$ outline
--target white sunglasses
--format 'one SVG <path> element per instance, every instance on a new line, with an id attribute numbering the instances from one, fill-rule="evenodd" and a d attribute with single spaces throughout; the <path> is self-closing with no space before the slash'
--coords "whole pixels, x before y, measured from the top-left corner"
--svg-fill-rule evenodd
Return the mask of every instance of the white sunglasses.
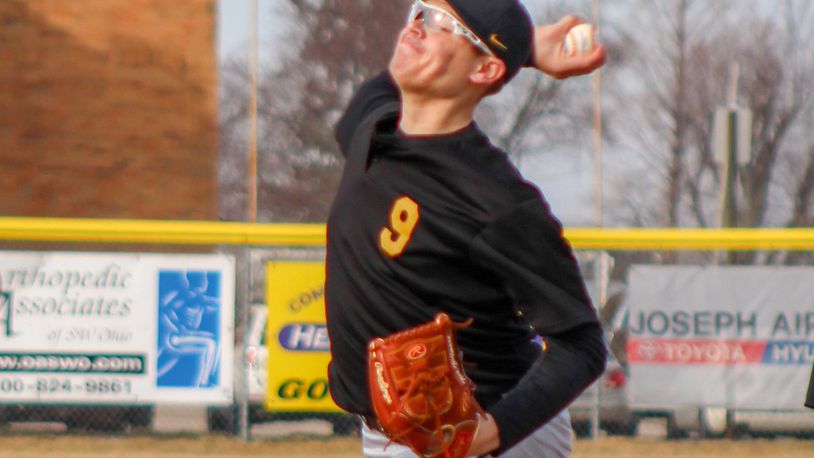
<path id="1" fill-rule="evenodd" d="M 443 30 L 456 35 L 462 36 L 470 41 L 476 47 L 488 55 L 495 56 L 493 52 L 467 27 L 448 12 L 440 8 L 427 4 L 420 0 L 416 0 L 412 5 L 408 17 L 408 23 L 419 20 L 426 26 L 434 30 Z"/>

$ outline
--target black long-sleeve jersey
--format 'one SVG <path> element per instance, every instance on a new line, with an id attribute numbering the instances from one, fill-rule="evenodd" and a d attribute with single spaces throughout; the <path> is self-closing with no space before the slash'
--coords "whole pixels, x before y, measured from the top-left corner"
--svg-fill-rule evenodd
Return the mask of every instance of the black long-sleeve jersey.
<path id="1" fill-rule="evenodd" d="M 501 435 L 501 451 L 511 447 L 554 416 L 603 371 L 606 356 L 601 330 L 571 249 L 563 239 L 561 226 L 538 189 L 522 178 L 505 153 L 494 147 L 474 123 L 450 135 L 406 136 L 397 129 L 399 92 L 387 72 L 365 83 L 353 97 L 335 132 L 347 164 L 329 217 L 326 269 L 326 314 L 332 358 L 329 368 L 330 391 L 335 402 L 347 411 L 364 415 L 372 414 L 366 377 L 366 350 L 369 340 L 430 321 L 438 311 L 445 311 L 456 321 L 474 318 L 473 325 L 457 335 L 469 377 L 477 384 L 477 400 L 495 419 Z M 532 339 L 543 335 L 548 346 L 545 352 Z"/>

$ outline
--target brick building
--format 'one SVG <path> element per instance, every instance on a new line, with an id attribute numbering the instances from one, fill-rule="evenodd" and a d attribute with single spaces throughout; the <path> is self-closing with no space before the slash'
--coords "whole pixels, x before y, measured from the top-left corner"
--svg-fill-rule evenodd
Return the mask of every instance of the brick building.
<path id="1" fill-rule="evenodd" d="M 0 216 L 31 216 L 184 219 L 215 220 L 217 213 L 217 115 L 215 33 L 216 0 L 1 0 L 0 5 L 0 181 Z"/>

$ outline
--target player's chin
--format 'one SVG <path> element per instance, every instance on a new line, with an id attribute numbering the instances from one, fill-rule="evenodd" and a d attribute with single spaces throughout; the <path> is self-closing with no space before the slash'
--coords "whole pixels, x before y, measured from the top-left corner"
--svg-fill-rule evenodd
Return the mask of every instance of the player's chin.
<path id="1" fill-rule="evenodd" d="M 449 70 L 446 65 L 436 60 L 426 59 L 401 59 L 396 56 L 390 62 L 389 69 L 390 73 L 399 87 L 402 89 L 408 89 L 421 92 L 432 91 L 444 81 L 450 77 L 444 73 Z"/>
<path id="2" fill-rule="evenodd" d="M 403 89 L 408 88 L 413 88 L 416 86 L 420 70 L 420 69 L 415 60 L 411 59 L 405 59 L 396 54 L 391 60 L 389 66 L 389 71 L 398 86 Z"/>

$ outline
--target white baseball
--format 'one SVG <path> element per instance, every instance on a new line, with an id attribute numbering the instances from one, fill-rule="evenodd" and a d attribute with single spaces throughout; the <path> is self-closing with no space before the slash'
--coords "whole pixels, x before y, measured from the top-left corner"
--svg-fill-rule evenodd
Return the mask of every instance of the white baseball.
<path id="1" fill-rule="evenodd" d="M 564 44 L 564 48 L 566 55 L 572 56 L 577 54 L 588 53 L 594 49 L 594 32 L 593 28 L 590 24 L 584 23 L 573 27 L 567 34 Z"/>

